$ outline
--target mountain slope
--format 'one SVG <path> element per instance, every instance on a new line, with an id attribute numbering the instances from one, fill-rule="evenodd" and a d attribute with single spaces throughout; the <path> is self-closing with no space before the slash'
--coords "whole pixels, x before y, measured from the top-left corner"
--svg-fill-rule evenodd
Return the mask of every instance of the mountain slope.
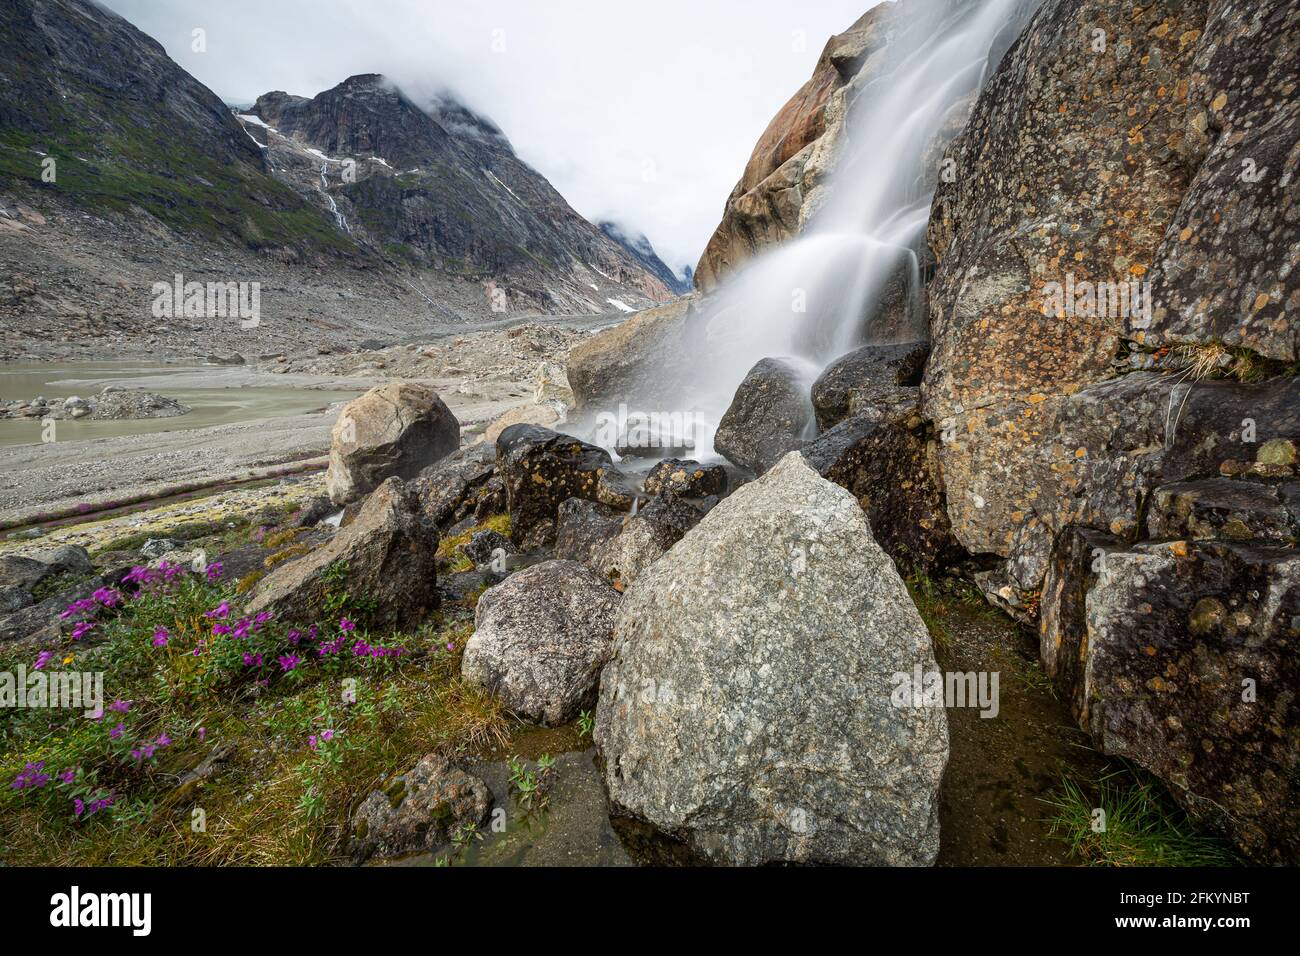
<path id="1" fill-rule="evenodd" d="M 603 232 L 629 252 L 671 290 L 678 295 L 688 294 L 693 288 L 689 267 L 686 279 L 678 277 L 660 258 L 647 237 L 643 234 L 629 235 L 623 227 L 613 222 L 601 221 L 598 225 Z"/>
<path id="2" fill-rule="evenodd" d="M 503 297 L 510 311 L 524 306 L 550 312 L 607 312 L 615 299 L 639 308 L 672 298 L 675 292 L 649 262 L 576 213 L 544 177 L 520 160 L 500 129 L 447 94 L 420 106 L 380 74 L 356 75 L 310 99 L 277 91 L 261 96 L 249 113 L 239 117 L 249 135 L 266 145 L 271 168 L 305 192 L 316 192 L 338 215 L 339 226 L 360 242 L 417 267 L 431 268 L 483 282 L 489 296 Z"/>
<path id="3" fill-rule="evenodd" d="M 331 228 L 328 218 L 268 174 L 258 147 L 248 139 L 217 97 L 168 58 L 162 47 L 123 19 L 97 5 L 77 0 L 6 0 L 0 7 L 0 177 L 16 179 L 61 201 L 96 212 L 146 213 L 174 230 L 258 248 L 291 247 L 298 251 L 346 251 L 354 245 Z"/>

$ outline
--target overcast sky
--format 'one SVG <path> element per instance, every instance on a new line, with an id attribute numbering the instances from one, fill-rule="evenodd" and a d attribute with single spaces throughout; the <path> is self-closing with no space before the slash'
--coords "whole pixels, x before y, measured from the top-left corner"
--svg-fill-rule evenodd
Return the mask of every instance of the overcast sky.
<path id="1" fill-rule="evenodd" d="M 227 102 L 246 104 L 270 89 L 311 96 L 357 73 L 378 72 L 417 89 L 443 83 L 500 125 L 522 158 L 543 173 L 580 213 L 593 220 L 609 218 L 644 232 L 672 268 L 695 264 L 760 133 L 781 106 L 808 77 L 828 36 L 845 29 L 879 0 L 336 0 L 104 0 L 106 4 L 160 42 L 177 62 Z M 196 26 L 206 30 L 206 53 L 192 52 L 191 35 Z"/>

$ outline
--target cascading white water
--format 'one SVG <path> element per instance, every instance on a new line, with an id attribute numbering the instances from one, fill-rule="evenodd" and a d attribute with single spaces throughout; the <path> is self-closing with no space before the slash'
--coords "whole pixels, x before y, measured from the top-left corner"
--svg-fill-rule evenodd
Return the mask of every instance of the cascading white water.
<path id="1" fill-rule="evenodd" d="M 327 175 L 328 163 L 322 163 L 320 171 L 320 184 L 318 188 L 324 197 L 331 212 L 334 217 L 339 228 L 344 232 L 350 235 L 352 230 L 346 219 L 337 206 L 336 202 L 328 190 L 328 179 Z"/>
<path id="2" fill-rule="evenodd" d="M 895 17 L 883 55 L 887 60 L 864 89 L 855 89 L 847 120 L 847 138 L 826 203 L 801 236 L 754 259 L 725 282 L 709 301 L 703 345 L 695 354 L 697 389 L 690 399 L 704 434 L 696 434 L 695 458 L 713 456 L 713 433 L 747 372 L 763 357 L 785 358 L 806 378 L 808 387 L 827 364 L 852 349 L 882 339 L 883 331 L 866 321 L 889 284 L 904 281 L 916 337 L 924 337 L 924 318 L 918 315 L 920 280 L 918 256 L 928 219 L 936 170 L 924 170 L 925 155 L 957 102 L 978 88 L 991 70 L 990 49 L 1021 0 L 908 0 Z"/>

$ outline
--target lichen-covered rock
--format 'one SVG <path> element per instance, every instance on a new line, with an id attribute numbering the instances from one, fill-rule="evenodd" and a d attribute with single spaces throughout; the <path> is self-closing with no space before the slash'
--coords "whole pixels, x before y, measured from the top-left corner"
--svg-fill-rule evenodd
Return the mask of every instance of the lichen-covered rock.
<path id="1" fill-rule="evenodd" d="M 483 781 L 450 762 L 445 756 L 436 753 L 423 756 L 411 770 L 388 779 L 380 789 L 371 792 L 353 814 L 350 830 L 350 853 L 358 863 L 374 857 L 393 857 L 416 852 L 431 852 L 449 843 L 461 828 L 481 826 L 487 819 L 493 803 L 492 792 Z"/>
<path id="2" fill-rule="evenodd" d="M 594 501 L 603 499 L 599 497 L 602 476 L 608 478 L 614 470 L 610 455 L 602 449 L 573 437 L 535 426 L 516 425 L 504 430 L 496 445 L 499 472 L 505 485 L 511 524 L 511 537 L 519 546 L 532 547 L 553 542 L 558 506 L 566 500 L 575 497 Z"/>
<path id="3" fill-rule="evenodd" d="M 1009 558 L 1018 586 L 1031 591 L 1040 585 L 1054 536 L 1070 523 L 1094 527 L 1136 539 L 1142 503 L 1160 485 L 1218 475 L 1226 462 L 1255 459 L 1255 452 L 1272 439 L 1300 436 L 1300 380 L 1282 377 L 1254 385 L 1223 381 L 1188 382 L 1181 377 L 1136 372 L 1025 406 L 993 404 L 935 424 L 940 437 L 939 466 L 955 537 L 969 552 L 997 554 Z"/>
<path id="4" fill-rule="evenodd" d="M 489 692 L 517 715 L 550 727 L 565 724 L 594 702 L 600 670 L 608 656 L 619 593 L 590 569 L 571 561 L 548 561 L 520 571 L 484 593 L 476 604 L 475 631 L 464 646 L 462 677 Z"/>
<path id="5" fill-rule="evenodd" d="M 589 563 L 600 575 L 624 588 L 631 584 L 650 566 L 699 522 L 702 513 L 696 508 L 673 495 L 653 499 L 633 516 L 627 518 L 618 534 L 594 549 Z"/>
<path id="6" fill-rule="evenodd" d="M 393 382 L 372 389 L 344 407 L 331 432 L 331 446 L 326 481 L 328 494 L 335 504 L 344 504 L 359 499 L 389 477 L 414 478 L 425 468 L 456 450 L 460 440 L 459 422 L 431 388 L 411 382 Z"/>
<path id="7" fill-rule="evenodd" d="M 1217 478 L 1174 483 L 1155 489 L 1148 507 L 1147 524 L 1150 537 L 1200 539 L 1223 538 L 1240 540 L 1259 539 L 1294 545 L 1300 528 L 1295 515 L 1289 511 L 1279 488 L 1259 482 Z"/>
<path id="8" fill-rule="evenodd" d="M 851 400 L 855 391 L 865 389 L 916 386 L 920 383 L 929 349 L 928 343 L 908 343 L 897 345 L 874 345 L 864 346 L 845 355 L 830 364 L 813 383 L 811 396 L 819 427 L 828 429 L 849 416 L 852 410 Z"/>
<path id="9" fill-rule="evenodd" d="M 1275 178 L 1283 164 L 1279 144 L 1293 142 L 1295 106 L 1275 92 L 1292 81 L 1295 12 L 1208 0 L 1137 5 L 1106 0 L 1046 0 L 981 93 L 967 127 L 946 153 L 956 175 L 938 185 L 928 237 L 939 266 L 928 289 L 932 346 L 923 387 L 923 411 L 945 437 L 939 459 L 954 533 L 967 550 L 1012 558 L 1018 587 L 1037 588 L 1054 535 L 1073 522 L 1131 535 L 1154 472 L 1165 482 L 1213 477 L 1219 471 L 1182 467 L 1210 458 L 1184 437 L 1189 417 L 1214 424 L 1198 431 L 1218 455 L 1252 421 L 1275 438 L 1292 436 L 1292 384 L 1233 385 L 1112 376 L 1124 339 L 1140 349 L 1175 338 L 1207 345 L 1235 336 L 1267 354 L 1294 356 L 1295 334 L 1287 331 L 1282 303 L 1296 294 L 1283 272 L 1299 226 L 1276 191 L 1285 183 L 1240 175 L 1257 146 Z M 1214 415 L 1206 401 L 1231 399 L 1233 415 Z"/>
<path id="10" fill-rule="evenodd" d="M 600 503 L 580 498 L 571 498 L 561 503 L 557 512 L 556 540 L 554 554 L 557 559 L 588 563 L 597 549 L 607 541 L 619 534 L 627 517 L 625 513 Z"/>
<path id="11" fill-rule="evenodd" d="M 679 496 L 705 498 L 713 495 L 724 496 L 727 492 L 729 483 L 726 471 L 721 465 L 705 465 L 690 459 L 669 458 L 659 462 L 650 471 L 642 484 L 646 493 L 653 497 L 665 494 L 671 494 Z"/>
<path id="12" fill-rule="evenodd" d="M 279 565 L 260 581 L 246 610 L 250 615 L 269 610 L 282 620 L 306 624 L 320 619 L 330 593 L 342 589 L 374 604 L 369 622 L 376 626 L 408 627 L 418 625 L 438 604 L 435 562 L 438 539 L 437 530 L 421 515 L 419 498 L 412 486 L 392 477 L 369 495 L 356 518 L 327 544 L 290 563 Z M 329 569 L 346 567 L 345 581 L 335 581 Z"/>
<path id="13" fill-rule="evenodd" d="M 1153 263 L 1154 311 L 1151 323 L 1128 321 L 1128 332 L 1149 345 L 1183 341 L 1244 346 L 1259 354 L 1287 362 L 1300 360 L 1300 276 L 1294 262 L 1300 243 L 1300 204 L 1295 186 L 1295 145 L 1300 136 L 1300 6 L 1282 2 L 1250 4 L 1213 0 L 1196 39 L 1187 38 L 1195 53 L 1186 71 L 1180 71 L 1174 95 L 1184 93 L 1190 110 L 1180 135 L 1168 141 L 1182 167 L 1195 172 L 1167 224 Z"/>
<path id="14" fill-rule="evenodd" d="M 704 858 L 720 863 L 930 864 L 938 851 L 937 793 L 949 750 L 944 710 L 893 705 L 895 674 L 935 668 L 929 635 L 890 560 L 874 542 L 861 509 L 848 493 L 818 476 L 798 454 L 790 454 L 762 477 L 726 498 L 629 588 L 618 611 L 613 654 L 602 676 L 595 732 L 613 812 L 645 822 Z"/>
<path id="15" fill-rule="evenodd" d="M 809 398 L 806 369 L 792 360 L 766 358 L 761 360 L 747 373 L 720 422 L 714 440 L 715 449 L 732 462 L 757 474 L 762 474 L 786 453 L 803 445 L 815 432 L 813 409 Z"/>
<path id="16" fill-rule="evenodd" d="M 1296 784 L 1300 757 L 1300 653 L 1300 551 L 1248 542 L 1178 542 L 1138 544 L 1129 550 L 1108 553 L 1086 595 L 1086 645 L 1076 679 L 1081 679 L 1085 726 L 1102 752 L 1128 758 L 1158 775 L 1190 813 L 1229 833 L 1246 855 L 1262 863 L 1300 863 L 1300 802 Z"/>

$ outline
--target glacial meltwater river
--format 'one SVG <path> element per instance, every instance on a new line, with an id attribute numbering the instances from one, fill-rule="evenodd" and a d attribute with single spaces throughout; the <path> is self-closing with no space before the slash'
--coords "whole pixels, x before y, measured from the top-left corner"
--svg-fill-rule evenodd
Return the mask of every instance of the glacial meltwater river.
<path id="1" fill-rule="evenodd" d="M 301 385 L 247 385 L 249 377 L 264 378 L 244 367 L 189 365 L 166 365 L 124 361 L 94 362 L 41 362 L 0 364 L 0 400 L 62 399 L 71 396 L 94 397 L 111 381 L 140 386 L 191 407 L 192 412 L 179 417 L 130 420 L 58 420 L 58 439 L 64 441 L 183 430 L 313 412 L 360 395 L 362 390 L 312 387 Z M 0 420 L 0 446 L 41 442 L 41 420 L 35 419 Z"/>

